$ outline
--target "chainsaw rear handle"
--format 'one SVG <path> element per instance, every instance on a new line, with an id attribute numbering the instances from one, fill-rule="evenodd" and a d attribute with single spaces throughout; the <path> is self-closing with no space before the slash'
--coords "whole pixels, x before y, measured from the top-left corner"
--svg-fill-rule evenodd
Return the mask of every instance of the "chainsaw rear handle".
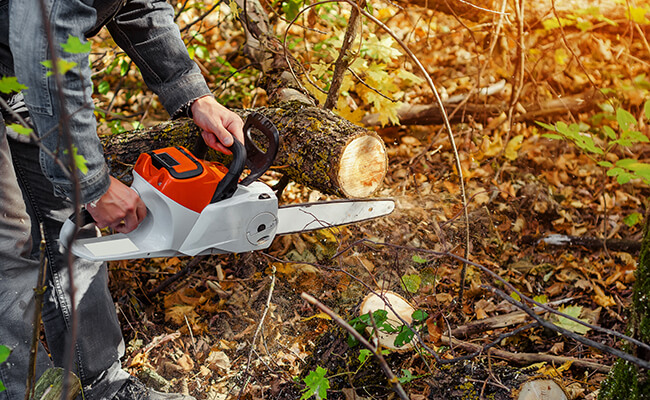
<path id="1" fill-rule="evenodd" d="M 62 246 L 67 249 L 68 244 L 71 240 L 74 233 L 77 229 L 77 226 L 82 227 L 96 222 L 88 210 L 84 208 L 82 208 L 79 214 L 80 222 L 78 225 L 76 222 L 75 213 L 71 214 L 68 218 L 64 223 L 61 229 L 59 237 L 59 241 Z"/>

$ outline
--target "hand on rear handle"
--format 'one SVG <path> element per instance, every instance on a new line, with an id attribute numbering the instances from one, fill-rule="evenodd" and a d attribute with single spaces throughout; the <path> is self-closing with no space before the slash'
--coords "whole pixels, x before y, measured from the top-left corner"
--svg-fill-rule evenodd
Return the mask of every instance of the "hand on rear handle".
<path id="1" fill-rule="evenodd" d="M 107 192 L 95 203 L 86 207 L 94 219 L 99 228 L 111 227 L 118 232 L 127 233 L 135 229 L 146 216 L 147 210 L 145 205 L 136 192 L 116 179 L 111 177 L 111 183 Z"/>

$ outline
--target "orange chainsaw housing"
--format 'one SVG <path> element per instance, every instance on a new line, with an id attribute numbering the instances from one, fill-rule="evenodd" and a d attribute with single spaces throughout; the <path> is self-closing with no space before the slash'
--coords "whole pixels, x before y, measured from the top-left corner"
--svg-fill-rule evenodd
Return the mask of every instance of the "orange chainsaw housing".
<path id="1" fill-rule="evenodd" d="M 199 213 L 210 203 L 218 184 L 229 171 L 223 164 L 198 159 L 182 146 L 164 148 L 141 154 L 136 163 L 134 170 L 145 180 L 172 200 L 187 208 Z"/>

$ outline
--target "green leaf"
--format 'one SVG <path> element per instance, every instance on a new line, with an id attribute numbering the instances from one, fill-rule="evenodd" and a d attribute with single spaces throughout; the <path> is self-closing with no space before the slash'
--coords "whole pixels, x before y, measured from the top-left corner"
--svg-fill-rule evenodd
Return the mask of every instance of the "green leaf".
<path id="1" fill-rule="evenodd" d="M 542 134 L 541 136 L 545 138 L 556 140 L 560 140 L 564 139 L 564 137 L 560 135 L 556 134 Z"/>
<path id="2" fill-rule="evenodd" d="M 625 171 L 623 169 L 618 167 L 616 167 L 609 169 L 606 173 L 606 175 L 611 177 L 613 176 L 617 176 Z"/>
<path id="3" fill-rule="evenodd" d="M 303 2 L 298 0 L 298 1 L 294 0 L 290 0 L 288 1 L 284 1 L 282 4 L 282 10 L 289 21 L 292 21 L 298 14 L 300 10 L 300 8 Z"/>
<path id="4" fill-rule="evenodd" d="M 553 323 L 557 326 L 572 332 L 584 335 L 591 329 L 567 318 L 563 316 L 558 316 L 556 322 Z M 582 306 L 568 306 L 564 307 L 560 307 L 558 311 L 563 312 L 562 313 L 575 318 L 579 318 L 582 311 Z"/>
<path id="5" fill-rule="evenodd" d="M 416 254 L 412 256 L 412 259 L 415 263 L 420 264 L 425 264 L 429 261 L 425 259 Z"/>
<path id="6" fill-rule="evenodd" d="M 0 345 L 0 363 L 5 362 L 9 356 L 11 352 L 11 350 L 9 347 L 2 345 Z"/>
<path id="7" fill-rule="evenodd" d="M 510 297 L 517 301 L 521 301 L 521 297 L 515 292 L 511 292 Z"/>
<path id="8" fill-rule="evenodd" d="M 372 353 L 370 350 L 366 349 L 361 349 L 359 353 L 358 359 L 363 365 L 368 358 L 368 357 L 372 355 Z"/>
<path id="9" fill-rule="evenodd" d="M 98 84 L 97 89 L 98 93 L 104 95 L 110 90 L 110 85 L 107 81 L 103 80 Z"/>
<path id="10" fill-rule="evenodd" d="M 617 181 L 619 184 L 623 184 L 627 183 L 632 179 L 634 178 L 634 175 L 626 172 L 620 173 L 622 174 L 617 175 Z"/>
<path id="11" fill-rule="evenodd" d="M 406 344 L 411 342 L 415 334 L 415 332 L 409 327 L 405 325 L 402 325 L 399 333 L 396 337 L 394 343 L 395 346 L 399 348 Z"/>
<path id="12" fill-rule="evenodd" d="M 610 127 L 606 125 L 602 127 L 605 136 L 612 140 L 616 139 L 617 137 L 615 131 Z"/>
<path id="13" fill-rule="evenodd" d="M 548 301 L 548 297 L 545 295 L 539 295 L 534 297 L 533 296 L 533 300 L 537 302 L 542 304 L 546 304 Z"/>
<path id="14" fill-rule="evenodd" d="M 16 77 L 2 77 L 0 80 L 0 92 L 7 94 L 14 92 L 19 92 L 20 90 L 27 89 L 28 87 L 19 83 Z"/>
<path id="15" fill-rule="evenodd" d="M 642 219 L 642 214 L 637 212 L 634 212 L 624 217 L 623 221 L 628 227 L 632 227 L 639 223 Z"/>
<path id="16" fill-rule="evenodd" d="M 633 130 L 635 131 L 625 131 L 622 137 L 630 140 L 634 143 L 645 143 L 649 141 L 648 137 L 639 131 Z"/>
<path id="17" fill-rule="evenodd" d="M 120 74 L 121 76 L 125 76 L 127 74 L 130 67 L 130 62 L 125 59 L 122 59 L 120 62 Z"/>
<path id="18" fill-rule="evenodd" d="M 309 375 L 303 379 L 307 387 L 304 391 L 300 399 L 303 400 L 309 399 L 310 397 L 315 396 L 317 400 L 323 399 L 327 399 L 327 391 L 330 387 L 329 380 L 324 376 L 327 374 L 327 370 L 322 368 L 323 367 L 318 366 L 316 371 L 310 371 Z"/>
<path id="19" fill-rule="evenodd" d="M 415 293 L 419 290 L 421 283 L 421 277 L 417 274 L 411 274 L 409 275 L 404 275 L 401 281 L 401 285 L 403 289 L 411 293 Z"/>
<path id="20" fill-rule="evenodd" d="M 78 148 L 75 146 L 73 146 L 73 159 L 76 166 L 83 175 L 87 174 L 88 170 L 87 161 L 84 156 L 78 153 Z M 67 150 L 63 153 L 68 154 Z"/>
<path id="21" fill-rule="evenodd" d="M 646 119 L 650 121 L 650 99 L 646 101 L 644 105 L 644 112 Z"/>
<path id="22" fill-rule="evenodd" d="M 11 129 L 20 135 L 29 136 L 33 131 L 32 129 L 19 124 L 17 124 L 13 123 L 6 126 Z"/>
<path id="23" fill-rule="evenodd" d="M 415 322 L 420 322 L 424 321 L 428 318 L 428 314 L 425 311 L 421 310 L 415 310 L 412 315 L 412 320 Z"/>
<path id="24" fill-rule="evenodd" d="M 58 59 L 57 62 L 58 74 L 63 75 L 75 67 L 78 64 L 75 62 L 73 62 L 62 59 Z M 53 68 L 53 64 L 51 60 L 46 60 L 41 62 L 42 65 L 51 70 L 46 73 L 48 77 L 54 75 Z"/>
<path id="25" fill-rule="evenodd" d="M 636 127 L 637 122 L 636 118 L 629 112 L 621 108 L 616 108 L 616 118 L 619 125 L 620 129 L 625 130 L 631 130 L 635 125 Z"/>
<path id="26" fill-rule="evenodd" d="M 597 164 L 602 167 L 609 168 L 613 167 L 613 164 L 611 162 L 607 161 L 599 161 Z"/>
<path id="27" fill-rule="evenodd" d="M 78 54 L 89 53 L 91 49 L 91 43 L 86 41 L 87 42 L 82 42 L 79 38 L 71 35 L 69 35 L 66 43 L 61 45 L 64 51 L 71 54 Z"/>
<path id="28" fill-rule="evenodd" d="M 557 131 L 556 130 L 555 126 L 538 121 L 535 121 L 535 123 L 548 130 L 555 131 Z"/>
<path id="29" fill-rule="evenodd" d="M 409 371 L 411 370 L 403 369 L 402 369 L 402 377 L 399 377 L 398 379 L 400 383 L 408 383 L 418 378 Z"/>

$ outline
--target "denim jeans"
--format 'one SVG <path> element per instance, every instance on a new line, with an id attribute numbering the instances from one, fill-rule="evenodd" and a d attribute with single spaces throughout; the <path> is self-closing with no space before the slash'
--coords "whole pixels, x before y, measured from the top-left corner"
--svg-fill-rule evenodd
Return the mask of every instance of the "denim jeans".
<path id="1" fill-rule="evenodd" d="M 42 319 L 50 357 L 41 345 L 38 351 L 37 377 L 49 366 L 63 366 L 73 350 L 73 371 L 81 378 L 85 399 L 111 399 L 129 375 L 121 367 L 119 358 L 124 354 L 124 344 L 114 305 L 107 286 L 108 275 L 105 264 L 75 259 L 73 265 L 76 313 L 77 318 L 76 341 L 74 345 L 69 344 L 72 327 L 72 304 L 69 292 L 70 282 L 66 258 L 58 248 L 58 234 L 63 221 L 72 213 L 72 203 L 54 196 L 52 184 L 42 173 L 39 163 L 39 150 L 37 146 L 7 139 L 5 124 L 0 116 L 0 240 L 0 344 L 10 347 L 13 351 L 5 363 L 0 364 L 0 379 L 7 388 L 0 395 L 0 400 L 24 400 L 34 316 L 34 289 L 37 284 L 40 235 L 39 224 L 43 224 L 46 243 L 45 254 L 48 260 L 47 279 L 48 283 L 43 304 Z M 91 231 L 84 234 L 96 234 Z"/>

